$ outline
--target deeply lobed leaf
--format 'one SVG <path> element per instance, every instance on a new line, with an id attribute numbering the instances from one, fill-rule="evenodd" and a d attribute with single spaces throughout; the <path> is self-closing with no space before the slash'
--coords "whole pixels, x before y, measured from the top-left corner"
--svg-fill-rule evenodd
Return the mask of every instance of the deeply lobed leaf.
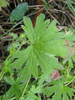
<path id="1" fill-rule="evenodd" d="M 59 29 L 55 27 L 56 23 L 56 21 L 53 21 L 50 25 L 49 22 L 50 22 L 49 19 L 45 21 L 44 22 L 45 17 L 44 14 L 41 14 L 37 19 L 36 24 L 34 30 L 32 24 L 32 23 L 30 19 L 30 18 L 25 17 L 23 18 L 25 26 L 23 24 L 22 27 L 24 30 L 27 36 L 28 40 L 30 44 L 29 47 L 28 47 L 24 50 L 18 52 L 13 55 L 12 57 L 17 58 L 17 60 L 13 62 L 12 67 L 13 68 L 17 68 L 17 69 L 21 68 L 21 67 L 26 61 L 26 64 L 24 68 L 22 69 L 21 70 L 19 73 L 21 76 L 23 81 L 27 81 L 31 76 L 32 74 L 37 80 L 38 76 L 38 66 L 39 64 L 44 74 L 45 79 L 48 81 L 50 80 L 50 74 L 52 74 L 55 70 L 56 69 L 63 69 L 63 66 L 59 63 L 57 58 L 54 56 L 58 56 L 68 59 L 70 59 L 70 56 L 73 55 L 74 51 L 73 53 L 72 47 L 65 45 L 65 39 L 63 39 L 65 35 L 65 34 L 59 32 L 58 33 Z"/>
<path id="2" fill-rule="evenodd" d="M 62 97 L 62 100 L 69 100 L 69 96 L 72 100 L 72 96 L 74 96 L 73 91 L 73 89 L 68 87 L 64 85 L 62 84 L 64 84 L 63 80 L 59 79 L 58 81 L 52 80 L 53 81 L 49 83 L 53 85 L 54 86 L 48 87 L 48 86 L 44 88 L 44 91 L 43 91 L 46 96 L 48 97 L 54 93 L 52 100 L 61 100 Z"/>

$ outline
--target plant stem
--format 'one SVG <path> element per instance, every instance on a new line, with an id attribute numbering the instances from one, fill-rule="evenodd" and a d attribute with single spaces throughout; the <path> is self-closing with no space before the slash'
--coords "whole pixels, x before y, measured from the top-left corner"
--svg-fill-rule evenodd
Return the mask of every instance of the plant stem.
<path id="1" fill-rule="evenodd" d="M 18 100 L 22 100 L 20 99 L 23 98 L 25 92 L 27 87 L 30 80 L 31 79 L 29 79 L 23 91 L 21 98 Z"/>
<path id="2" fill-rule="evenodd" d="M 71 82 L 72 84 L 72 82 L 75 78 L 74 76 L 73 79 L 67 84 L 64 86 L 68 86 Z"/>
<path id="3" fill-rule="evenodd" d="M 5 70 L 4 67 L 0 74 L 0 81 L 1 81 L 3 76 L 5 72 L 3 71 Z"/>

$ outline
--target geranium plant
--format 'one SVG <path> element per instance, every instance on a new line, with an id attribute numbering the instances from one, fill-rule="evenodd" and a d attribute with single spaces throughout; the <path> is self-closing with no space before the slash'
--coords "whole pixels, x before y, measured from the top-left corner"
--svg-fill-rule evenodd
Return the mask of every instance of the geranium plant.
<path id="1" fill-rule="evenodd" d="M 9 78 L 9 76 L 6 77 L 5 75 L 4 79 L 7 83 L 11 85 L 11 87 L 6 93 L 6 98 L 14 98 L 14 97 L 20 100 L 22 99 L 27 100 L 33 100 L 38 99 L 36 100 L 41 100 L 40 94 L 43 92 L 43 94 L 47 96 L 47 97 L 55 93 L 54 99 L 53 100 L 59 95 L 59 99 L 57 99 L 55 100 L 60 100 L 61 96 L 63 93 L 63 97 L 68 98 L 66 91 L 69 90 L 71 94 L 70 96 L 74 95 L 73 94 L 73 89 L 71 89 L 66 85 L 64 86 L 65 81 L 63 77 L 61 77 L 58 70 L 63 70 L 64 68 L 62 64 L 60 62 L 59 64 L 58 58 L 60 57 L 64 59 L 70 60 L 70 58 L 74 53 L 74 51 L 72 47 L 67 45 L 68 44 L 68 40 L 65 39 L 65 33 L 63 32 L 59 32 L 59 29 L 54 25 L 56 25 L 56 21 L 55 20 L 50 23 L 50 19 L 45 20 L 45 16 L 44 14 L 40 14 L 37 19 L 36 22 L 35 28 L 33 28 L 32 22 L 30 18 L 26 17 L 23 18 L 24 24 L 26 25 L 21 25 L 22 29 L 24 30 L 24 34 L 23 34 L 18 38 L 16 35 L 15 43 L 19 44 L 17 45 L 19 46 L 10 46 L 13 48 L 14 52 L 13 53 L 11 48 L 10 51 L 10 56 L 6 59 L 5 64 L 5 70 L 7 69 L 6 73 L 7 72 L 12 73 L 12 74 Z M 37 85 L 35 86 L 30 84 L 29 82 L 29 80 L 32 78 L 36 79 L 35 82 Z M 21 50 L 21 46 L 25 43 L 27 46 Z M 31 86 L 27 88 L 28 85 L 28 82 L 30 85 Z M 51 85 L 50 84 L 55 85 L 52 87 L 49 87 Z M 16 73 L 16 77 L 15 79 L 14 73 Z M 59 94 L 60 91 L 58 90 L 62 90 L 61 91 L 60 95 Z M 49 94 L 48 90 L 52 93 Z M 38 96 L 35 95 L 37 92 Z M 39 80 L 38 83 L 37 82 L 37 80 Z M 46 86 L 48 85 L 48 87 L 47 88 Z M 32 99 L 31 97 L 32 94 Z M 26 91 L 26 87 L 27 89 Z M 29 89 L 29 93 L 28 91 Z M 52 90 L 52 92 L 50 91 Z M 15 48 L 17 49 L 14 49 Z M 13 78 L 10 78 L 11 77 Z M 57 80 L 59 81 L 56 81 Z M 45 84 L 44 83 L 45 81 Z M 44 87 L 45 85 L 45 88 Z M 59 92 L 56 92 L 57 91 Z"/>

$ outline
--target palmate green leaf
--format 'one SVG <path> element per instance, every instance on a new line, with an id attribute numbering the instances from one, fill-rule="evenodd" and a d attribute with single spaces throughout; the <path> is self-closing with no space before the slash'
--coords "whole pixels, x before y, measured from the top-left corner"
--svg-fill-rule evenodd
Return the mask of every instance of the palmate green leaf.
<path id="1" fill-rule="evenodd" d="M 69 100 L 69 96 L 71 100 L 73 95 L 74 96 L 74 94 L 73 94 L 73 89 L 68 87 L 68 86 L 63 85 L 64 84 L 64 81 L 60 79 L 61 80 L 55 81 L 55 80 L 52 80 L 52 82 L 50 84 L 52 84 L 53 86 L 50 87 L 47 86 L 47 87 L 45 87 L 43 92 L 48 97 L 54 93 L 52 100 L 61 100 L 62 97 L 62 100 Z M 53 84 L 52 83 L 53 83 Z"/>
<path id="2" fill-rule="evenodd" d="M 21 87 L 20 84 L 21 86 L 20 82 L 21 82 L 20 78 L 17 78 L 17 80 L 12 80 L 14 81 L 12 85 L 8 91 L 6 93 L 6 98 L 8 99 L 14 96 L 15 94 L 16 99 L 19 99 L 22 93 L 21 89 L 23 89 L 22 85 Z"/>
<path id="3" fill-rule="evenodd" d="M 40 86 L 42 85 L 35 87 L 35 85 L 32 85 L 31 89 L 29 90 L 27 96 L 26 94 L 27 98 L 24 100 L 41 100 L 41 96 L 39 94 L 43 93 L 42 92 L 42 88 L 44 87 Z M 38 96 L 35 95 L 37 92 Z"/>
<path id="4" fill-rule="evenodd" d="M 25 26 L 24 25 L 20 26 L 23 28 L 28 39 L 29 46 L 24 50 L 20 51 L 16 53 L 11 57 L 16 58 L 17 58 L 13 63 L 11 66 L 13 67 L 11 68 L 17 68 L 17 69 L 21 68 L 21 67 L 26 61 L 26 64 L 24 68 L 20 70 L 19 74 L 21 77 L 23 81 L 27 81 L 31 76 L 32 74 L 37 80 L 38 76 L 38 66 L 39 64 L 41 68 L 44 75 L 44 77 L 48 82 L 50 79 L 50 74 L 52 74 L 55 70 L 56 69 L 63 69 L 63 66 L 59 63 L 57 58 L 54 56 L 59 56 L 64 58 L 69 59 L 72 54 L 73 54 L 72 51 L 69 46 L 66 46 L 65 43 L 66 41 L 63 39 L 65 35 L 64 33 L 59 32 L 58 33 L 59 29 L 55 27 L 56 23 L 56 21 L 54 21 L 50 24 L 48 23 L 50 23 L 49 19 L 45 21 L 44 22 L 45 17 L 44 14 L 40 14 L 36 21 L 35 29 L 34 27 L 33 29 L 32 23 L 30 19 L 30 18 L 25 17 L 23 18 Z"/>

